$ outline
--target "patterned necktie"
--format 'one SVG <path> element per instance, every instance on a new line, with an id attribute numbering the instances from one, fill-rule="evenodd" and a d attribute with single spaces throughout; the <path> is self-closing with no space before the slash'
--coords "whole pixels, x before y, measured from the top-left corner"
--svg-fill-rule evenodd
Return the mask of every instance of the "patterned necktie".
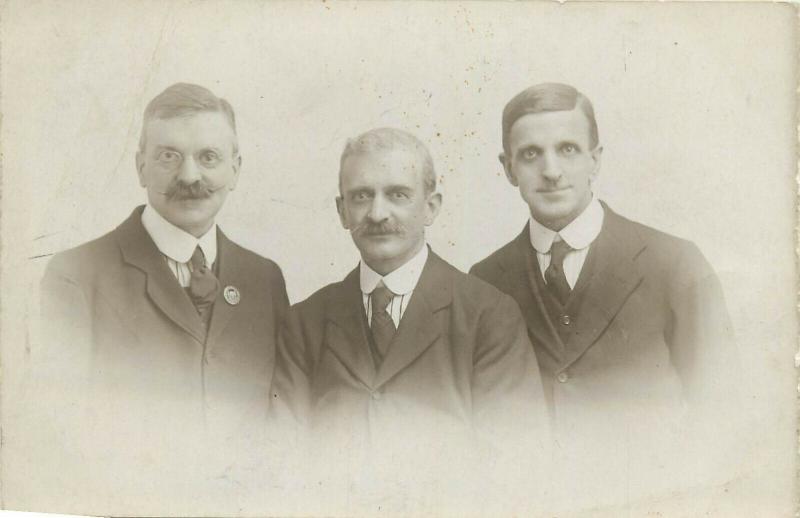
<path id="1" fill-rule="evenodd" d="M 563 267 L 564 258 L 572 248 L 563 240 L 559 239 L 558 241 L 553 241 L 550 251 L 551 256 L 551 260 L 549 265 L 545 272 L 545 280 L 548 288 L 562 305 L 566 305 L 571 291 L 570 285 L 568 284 Z"/>
<path id="2" fill-rule="evenodd" d="M 391 316 L 387 311 L 389 304 L 395 295 L 381 281 L 371 294 L 371 307 L 372 311 L 371 320 L 371 328 L 374 341 L 381 361 L 386 356 L 391 342 L 396 331 L 396 327 Z"/>
<path id="3" fill-rule="evenodd" d="M 198 244 L 190 260 L 192 270 L 188 292 L 203 322 L 207 324 L 210 312 L 219 289 L 219 284 L 218 280 L 214 274 L 205 264 L 205 258 L 201 248 Z"/>

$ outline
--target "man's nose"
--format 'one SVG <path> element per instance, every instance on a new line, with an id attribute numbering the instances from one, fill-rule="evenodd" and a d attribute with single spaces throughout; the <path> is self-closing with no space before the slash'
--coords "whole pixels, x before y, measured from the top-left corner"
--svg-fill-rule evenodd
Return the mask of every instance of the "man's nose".
<path id="1" fill-rule="evenodd" d="M 177 179 L 178 180 L 188 185 L 192 184 L 200 180 L 202 177 L 201 171 L 193 157 L 189 156 L 182 161 L 179 167 Z"/>
<path id="2" fill-rule="evenodd" d="M 548 180 L 555 182 L 561 178 L 562 172 L 560 165 L 556 156 L 551 153 L 544 153 L 542 157 L 542 167 L 541 172 L 543 177 Z"/>
<path id="3" fill-rule="evenodd" d="M 377 195 L 373 197 L 367 216 L 372 222 L 380 222 L 386 220 L 389 216 L 389 212 L 387 203 L 385 199 L 382 195 Z"/>

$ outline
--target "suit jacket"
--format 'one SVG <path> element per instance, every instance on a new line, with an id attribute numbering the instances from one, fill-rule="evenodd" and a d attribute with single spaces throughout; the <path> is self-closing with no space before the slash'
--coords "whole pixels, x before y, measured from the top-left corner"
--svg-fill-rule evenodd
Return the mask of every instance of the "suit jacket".
<path id="1" fill-rule="evenodd" d="M 521 315 L 513 300 L 490 286 L 455 269 L 431 252 L 385 360 L 377 368 L 370 353 L 368 332 L 357 267 L 343 281 L 326 286 L 289 311 L 279 347 L 273 398 L 300 420 L 313 426 L 325 423 L 346 422 L 374 434 L 384 427 L 396 428 L 397 424 L 425 429 L 435 423 L 490 429 L 508 422 L 510 416 L 523 420 L 529 419 L 541 427 L 545 420 L 539 372 Z"/>
<path id="2" fill-rule="evenodd" d="M 617 482 L 629 492 L 643 474 L 633 466 L 659 464 L 657 451 L 667 452 L 688 439 L 687 425 L 701 429 L 711 416 L 727 416 L 724 410 L 734 398 L 737 357 L 720 283 L 696 245 L 618 216 L 604 204 L 605 217 L 602 230 L 590 249 L 586 265 L 594 261 L 592 271 L 582 271 L 575 289 L 584 291 L 582 301 L 573 315 L 553 320 L 548 313 L 534 275 L 541 275 L 527 225 L 517 238 L 474 266 L 470 272 L 513 297 L 521 309 L 541 368 L 560 452 L 591 464 L 578 471 L 593 476 L 591 484 L 614 479 L 608 475 L 616 465 L 625 480 Z M 571 326 L 565 342 L 560 339 L 557 326 Z M 709 432 L 708 428 L 693 435 L 695 439 Z"/>
<path id="3" fill-rule="evenodd" d="M 354 269 L 343 281 L 326 286 L 289 310 L 279 344 L 273 387 L 273 410 L 284 425 L 299 422 L 301 432 L 308 431 L 311 443 L 297 448 L 309 455 L 298 462 L 300 476 L 311 487 L 330 490 L 330 499 L 316 492 L 310 500 L 326 502 L 326 513 L 341 503 L 344 514 L 356 512 L 349 499 L 359 495 L 382 495 L 378 505 L 391 510 L 391 499 L 408 512 L 410 502 L 433 490 L 431 498 L 446 499 L 441 480 L 459 495 L 452 502 L 464 505 L 463 494 L 482 494 L 477 485 L 470 491 L 461 491 L 465 473 L 478 474 L 485 490 L 490 468 L 507 477 L 515 468 L 530 473 L 546 462 L 541 456 L 522 462 L 549 430 L 538 368 L 519 310 L 512 299 L 484 282 L 460 272 L 431 251 L 384 361 L 377 367 L 370 352 L 367 321 L 359 283 L 359 268 Z M 490 451 L 493 461 L 478 468 L 471 462 Z M 517 453 L 509 463 L 498 461 L 508 449 Z"/>
<path id="4" fill-rule="evenodd" d="M 91 454 L 99 464 L 118 460 L 127 472 L 139 463 L 152 465 L 154 455 L 164 459 L 163 467 L 198 466 L 197 458 L 210 459 L 220 447 L 246 436 L 253 441 L 264 425 L 279 322 L 288 304 L 283 275 L 276 264 L 234 244 L 219 230 L 216 270 L 220 286 L 206 334 L 196 309 L 141 223 L 142 206 L 117 228 L 98 239 L 52 257 L 42 283 L 43 320 L 47 326 L 44 346 L 33 363 L 43 393 L 50 392 L 66 435 L 74 438 L 81 463 Z M 223 295 L 224 287 L 236 287 L 241 301 Z M 165 459 L 176 452 L 174 465 Z"/>

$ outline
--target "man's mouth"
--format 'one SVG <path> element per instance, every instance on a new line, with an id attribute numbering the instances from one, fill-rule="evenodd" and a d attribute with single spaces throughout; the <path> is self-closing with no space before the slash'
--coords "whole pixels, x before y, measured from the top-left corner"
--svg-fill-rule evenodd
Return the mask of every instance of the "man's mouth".
<path id="1" fill-rule="evenodd" d="M 566 191 L 570 189 L 570 187 L 562 187 L 564 188 L 550 189 L 538 189 L 537 192 L 544 194 L 551 194 L 560 193 Z"/>

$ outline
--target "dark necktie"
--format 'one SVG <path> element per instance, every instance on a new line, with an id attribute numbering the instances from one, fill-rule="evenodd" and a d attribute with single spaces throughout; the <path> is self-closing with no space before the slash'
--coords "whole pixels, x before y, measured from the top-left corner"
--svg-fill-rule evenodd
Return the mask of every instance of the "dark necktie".
<path id="1" fill-rule="evenodd" d="M 392 318 L 386 309 L 395 295 L 381 281 L 371 294 L 371 328 L 375 345 L 381 361 L 385 358 L 392 340 L 396 331 L 396 327 Z"/>
<path id="2" fill-rule="evenodd" d="M 545 272 L 545 279 L 547 286 L 550 291 L 563 306 L 567 303 L 571 290 L 566 278 L 563 267 L 564 258 L 572 248 L 563 240 L 553 241 L 550 249 L 551 259 L 550 263 Z"/>
<path id="3" fill-rule="evenodd" d="M 207 324 L 211 309 L 219 289 L 219 284 L 218 280 L 214 274 L 205 264 L 205 258 L 201 248 L 198 244 L 190 260 L 192 268 L 188 292 L 203 322 Z"/>

